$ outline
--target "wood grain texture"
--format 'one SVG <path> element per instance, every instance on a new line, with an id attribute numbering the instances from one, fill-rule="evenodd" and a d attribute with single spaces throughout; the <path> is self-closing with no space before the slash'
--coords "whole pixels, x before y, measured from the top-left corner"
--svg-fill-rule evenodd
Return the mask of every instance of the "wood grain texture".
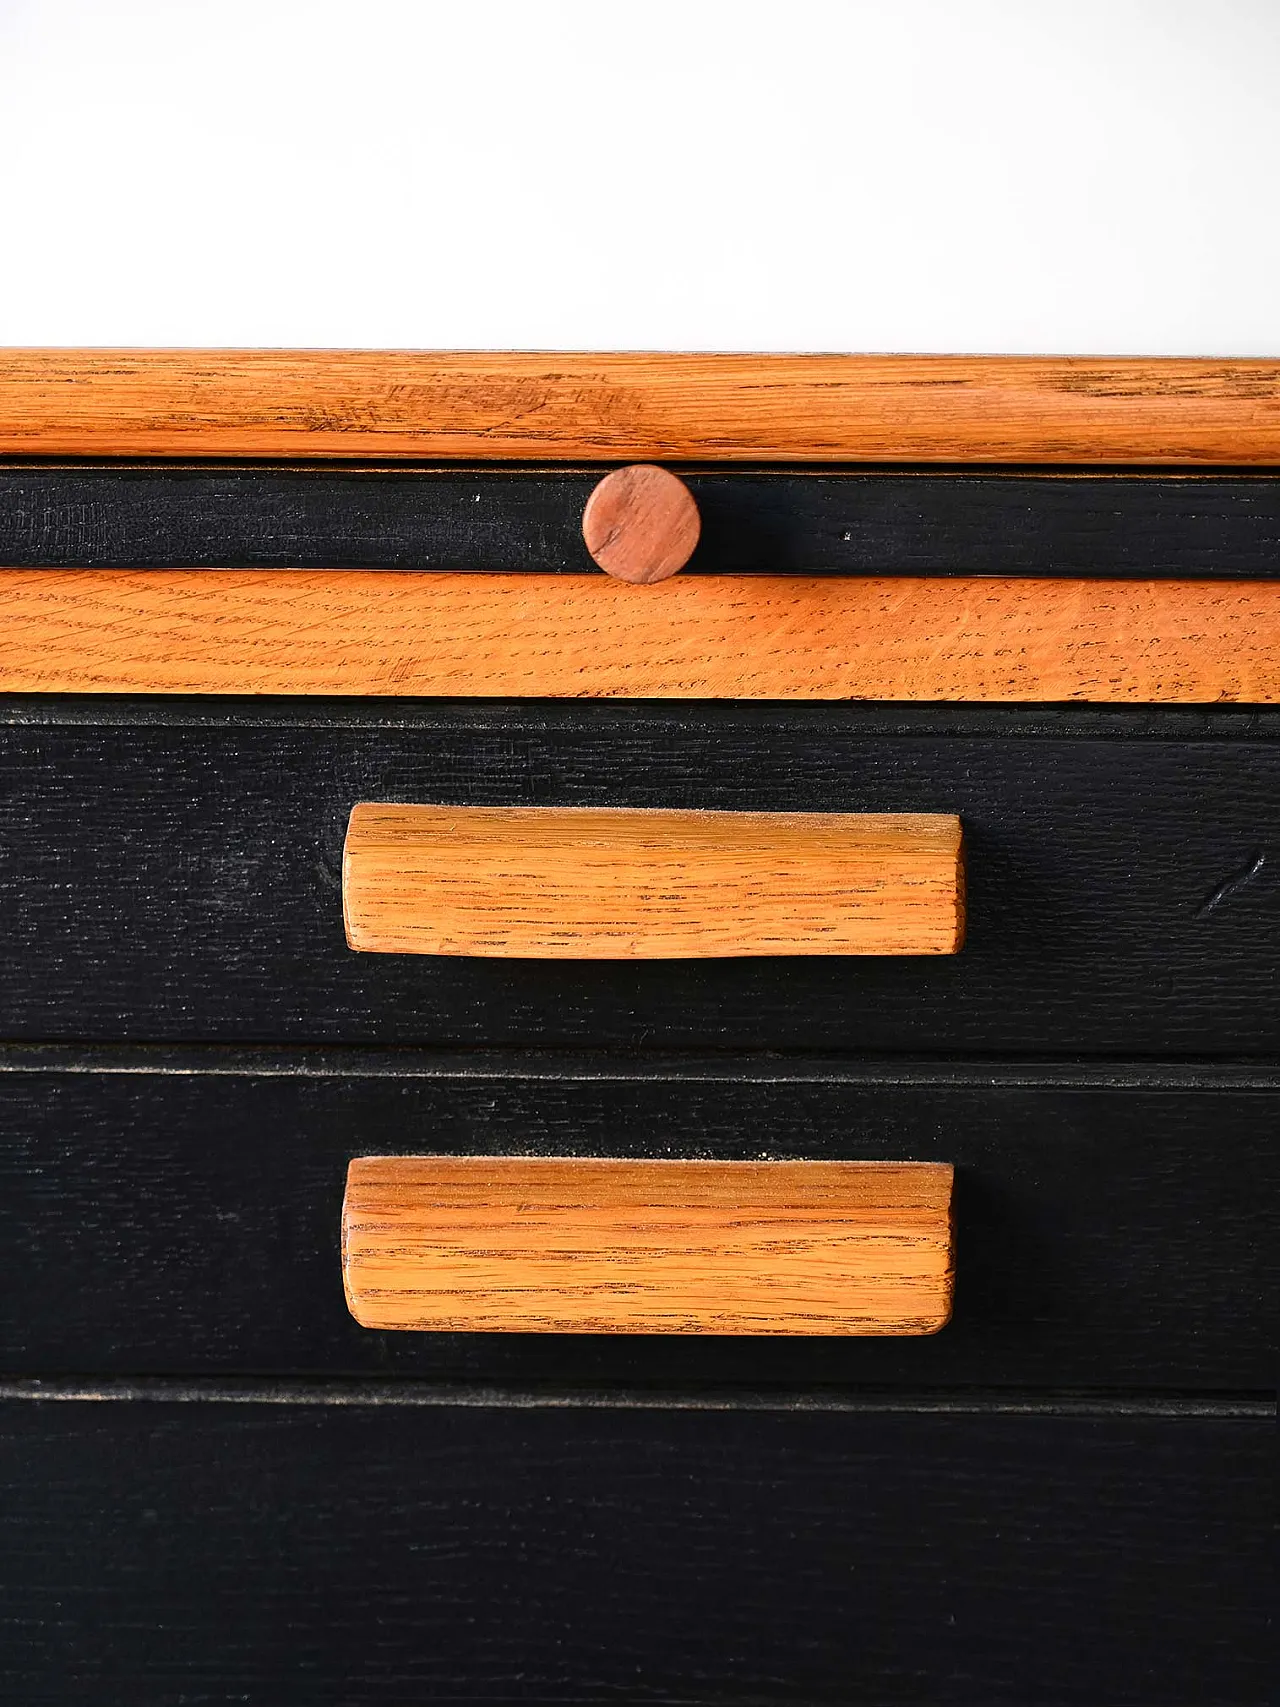
<path id="1" fill-rule="evenodd" d="M 13 1048 L 0 1049 L 0 1251 L 0 1368 L 7 1376 L 134 1375 L 366 1377 L 442 1384 L 717 1394 L 729 1405 L 745 1390 L 951 1392 L 971 1390 L 1267 1392 L 1274 1387 L 1280 1067 L 1033 1066 L 982 1058 L 969 1063 L 709 1053 L 695 1054 L 417 1049 Z M 463 1156 L 649 1159 L 934 1162 L 955 1166 L 956 1313 L 944 1333 L 915 1337 L 371 1333 L 346 1309 L 339 1257 L 340 1214 L 350 1158 L 399 1150 Z"/>
<path id="2" fill-rule="evenodd" d="M 952 1306 L 951 1167 L 943 1163 L 809 1162 L 727 1162 L 515 1157 L 363 1156 L 350 1163 L 343 1208 L 342 1259 L 347 1306 L 365 1328 L 460 1332 L 889 1335 L 931 1334 L 947 1324 Z"/>
<path id="3" fill-rule="evenodd" d="M 934 461 L 1214 464 L 1280 464 L 1280 361 L 1268 359 L 678 354 L 594 354 L 16 348 L 0 352 L 0 453 L 102 456 L 465 457 L 492 459 Z"/>
<path id="4" fill-rule="evenodd" d="M 546 959 L 689 959 L 775 955 L 850 955 L 949 954 L 959 951 L 964 933 L 964 875 L 961 823 L 955 815 L 731 812 L 579 807 L 474 807 L 360 802 L 352 808 L 343 854 L 343 913 L 349 947 L 371 952 Z"/>
<path id="5" fill-rule="evenodd" d="M 600 577 L 263 571 L 0 571 L 0 692 L 327 694 L 443 696 L 1159 702 L 1280 702 L 1280 584 L 936 578 L 682 577 L 642 590 Z"/>
<path id="6" fill-rule="evenodd" d="M 864 1703 L 885 1707 L 1268 1707 L 1274 1695 L 1271 1506 L 1274 1421 L 883 1413 L 851 1416 L 348 1406 L 13 1403 L 0 1408 L 0 1690 L 15 1707 L 178 1707 L 415 1707 L 428 1703 L 650 1703 L 657 1707 Z"/>
<path id="7" fill-rule="evenodd" d="M 684 482 L 664 468 L 642 464 L 613 470 L 594 487 L 583 510 L 582 538 L 594 562 L 612 576 L 627 582 L 646 585 L 664 581 L 684 567 L 699 542 L 700 520 L 696 502 Z"/>
<path id="8" fill-rule="evenodd" d="M 728 465 L 682 473 L 702 515 L 701 537 L 687 574 L 1004 575 L 1101 579 L 1280 579 L 1280 475 L 1273 473 L 1006 471 L 750 469 Z M 582 511 L 600 471 L 561 465 L 536 469 L 253 465 L 107 464 L 60 466 L 32 463 L 0 467 L 0 565 L 15 568 L 247 568 L 594 573 L 581 532 Z"/>

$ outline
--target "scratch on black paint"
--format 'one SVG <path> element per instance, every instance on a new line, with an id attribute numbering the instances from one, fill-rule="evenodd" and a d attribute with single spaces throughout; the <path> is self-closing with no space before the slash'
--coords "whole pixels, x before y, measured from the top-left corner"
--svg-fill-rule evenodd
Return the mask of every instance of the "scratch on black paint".
<path id="1" fill-rule="evenodd" d="M 1254 879 L 1264 866 L 1266 859 L 1265 852 L 1258 852 L 1249 864 L 1241 870 L 1229 876 L 1210 892 L 1197 912 L 1196 917 L 1202 919 L 1209 916 L 1226 900 Z"/>

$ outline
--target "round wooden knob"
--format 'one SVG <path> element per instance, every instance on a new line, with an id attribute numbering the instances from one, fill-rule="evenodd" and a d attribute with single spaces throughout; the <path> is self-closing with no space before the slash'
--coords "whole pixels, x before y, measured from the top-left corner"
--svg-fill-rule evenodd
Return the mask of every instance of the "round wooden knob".
<path id="1" fill-rule="evenodd" d="M 700 535 L 700 517 L 693 495 L 679 478 L 657 465 L 633 465 L 613 470 L 596 485 L 585 506 L 582 527 L 584 541 L 594 561 L 609 574 L 632 583 L 651 584 L 668 578 L 687 564 Z"/>

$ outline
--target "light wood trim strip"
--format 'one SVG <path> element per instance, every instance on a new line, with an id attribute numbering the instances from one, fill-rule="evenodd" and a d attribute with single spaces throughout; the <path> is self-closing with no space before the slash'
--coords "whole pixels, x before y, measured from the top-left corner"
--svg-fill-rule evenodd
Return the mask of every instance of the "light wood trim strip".
<path id="1" fill-rule="evenodd" d="M 906 1335 L 931 1334 L 947 1324 L 952 1302 L 951 1166 L 928 1163 L 637 1161 L 383 1156 L 351 1161 L 343 1210 L 343 1265 L 348 1304 L 357 1321 L 368 1328 L 430 1331 Z"/>
<path id="2" fill-rule="evenodd" d="M 780 955 L 915 955 L 956 953 L 965 933 L 961 820 L 946 814 L 798 813 L 570 807 L 487 807 L 360 803 L 351 812 L 344 849 L 343 902 L 348 945 L 362 951 L 513 958 L 670 959 Z"/>
<path id="3" fill-rule="evenodd" d="M 449 352 L 15 348 L 0 351 L 0 454 L 95 456 L 451 458 L 625 461 L 937 461 L 1280 465 L 1280 361 L 1273 359 Z"/>
<path id="4" fill-rule="evenodd" d="M 43 692 L 714 698 L 801 700 L 1078 701 L 1121 703 L 1280 702 L 1280 582 L 1161 582 L 926 578 L 676 577 L 653 587 L 632 587 L 604 575 L 562 576 L 263 571 L 0 571 L 0 692 Z"/>

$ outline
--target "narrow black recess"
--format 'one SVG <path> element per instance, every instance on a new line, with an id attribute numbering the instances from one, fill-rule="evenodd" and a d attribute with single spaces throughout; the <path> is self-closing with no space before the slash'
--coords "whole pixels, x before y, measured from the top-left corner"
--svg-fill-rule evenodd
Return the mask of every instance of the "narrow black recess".
<path id="1" fill-rule="evenodd" d="M 1280 476 L 1222 471 L 1198 474 L 684 469 L 702 515 L 702 539 L 687 572 L 1253 578 L 1280 577 Z M 581 539 L 581 512 L 601 468 L 399 468 L 12 464 L 0 470 L 0 564 L 12 567 L 233 567 L 597 573 Z"/>

